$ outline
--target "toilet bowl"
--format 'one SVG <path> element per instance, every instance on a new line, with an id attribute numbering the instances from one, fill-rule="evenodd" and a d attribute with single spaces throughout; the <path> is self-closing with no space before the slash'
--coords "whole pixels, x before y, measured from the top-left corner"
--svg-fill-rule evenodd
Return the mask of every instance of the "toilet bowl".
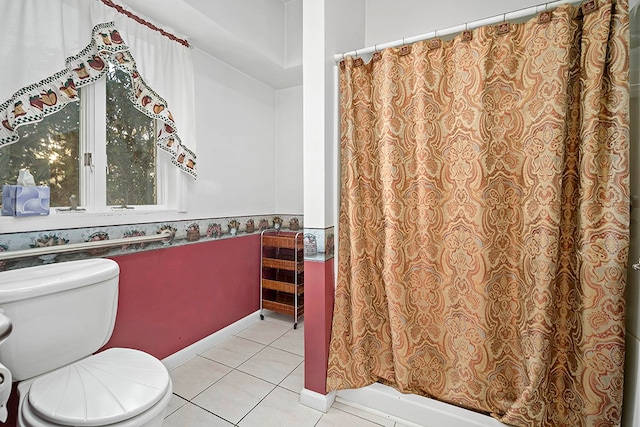
<path id="1" fill-rule="evenodd" d="M 164 419 L 165 409 L 172 397 L 172 385 L 166 369 L 162 363 L 148 354 L 133 349 L 112 348 L 56 370 L 18 384 L 19 400 L 19 425 L 35 427 L 70 426 L 113 426 L 123 427 L 143 426 L 152 427 L 160 426 Z"/>
<path id="2" fill-rule="evenodd" d="M 27 268 L 0 273 L 0 308 L 11 322 L 13 329 L 7 340 L 0 345 L 0 362 L 10 370 L 14 379 L 19 381 L 18 425 L 35 427 L 72 426 L 154 427 L 163 424 L 166 408 L 172 396 L 172 384 L 166 367 L 156 358 L 139 350 L 126 348 L 112 348 L 93 354 L 107 342 L 113 330 L 117 306 L 119 267 L 114 261 L 105 259 L 92 259 Z"/>

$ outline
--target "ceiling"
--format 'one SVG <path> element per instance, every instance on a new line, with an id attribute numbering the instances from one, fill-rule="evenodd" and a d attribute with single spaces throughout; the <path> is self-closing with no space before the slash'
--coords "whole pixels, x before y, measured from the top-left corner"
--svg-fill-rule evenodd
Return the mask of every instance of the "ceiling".
<path id="1" fill-rule="evenodd" d="M 287 6 L 295 0 L 261 0 L 255 2 L 263 9 L 247 8 L 247 1 L 241 2 L 226 0 L 213 1 L 209 0 L 120 0 L 123 5 L 167 30 L 173 30 L 180 36 L 185 36 L 193 46 L 215 57 L 233 67 L 276 89 L 302 85 L 302 64 L 286 65 L 284 58 L 278 60 L 259 47 L 260 35 L 244 33 L 221 21 L 221 15 L 255 13 L 263 13 L 266 7 L 272 16 L 284 12 Z M 285 28 L 277 28 L 273 31 L 283 34 L 281 43 L 285 43 Z M 224 13 L 216 13 L 216 8 L 225 7 Z M 279 17 L 284 26 L 285 17 Z"/>

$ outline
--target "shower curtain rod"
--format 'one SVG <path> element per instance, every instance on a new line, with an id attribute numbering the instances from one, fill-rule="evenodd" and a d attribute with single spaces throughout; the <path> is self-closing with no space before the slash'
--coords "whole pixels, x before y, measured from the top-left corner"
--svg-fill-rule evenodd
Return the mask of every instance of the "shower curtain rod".
<path id="1" fill-rule="evenodd" d="M 534 15 L 545 10 L 550 10 L 562 5 L 567 4 L 581 3 L 584 0 L 560 0 L 553 2 L 549 2 L 526 8 L 463 24 L 433 31 L 425 34 L 404 38 L 394 41 L 372 46 L 365 48 L 334 55 L 335 62 L 339 62 L 347 56 L 359 56 L 365 54 L 371 53 L 392 47 L 396 47 L 441 36 L 453 34 L 483 26 Z"/>

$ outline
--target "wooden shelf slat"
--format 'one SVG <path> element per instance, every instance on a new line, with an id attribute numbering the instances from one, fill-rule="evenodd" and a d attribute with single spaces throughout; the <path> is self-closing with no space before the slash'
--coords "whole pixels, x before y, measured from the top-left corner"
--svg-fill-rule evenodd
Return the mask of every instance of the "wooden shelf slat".
<path id="1" fill-rule="evenodd" d="M 263 308 L 274 311 L 284 314 L 291 315 L 295 315 L 295 306 L 291 305 L 274 301 L 267 300 L 263 300 Z M 304 306 L 299 304 L 298 309 L 298 316 L 302 315 L 304 311 Z"/>
<path id="2" fill-rule="evenodd" d="M 297 265 L 295 261 L 275 258 L 268 258 L 266 257 L 262 259 L 262 263 L 263 267 L 282 269 L 292 271 L 303 271 L 304 267 L 304 261 L 298 261 Z"/>
<path id="3" fill-rule="evenodd" d="M 294 233 L 280 233 L 278 234 L 265 234 L 262 241 L 264 246 L 268 246 L 284 248 L 291 249 L 296 249 L 303 250 L 303 241 L 302 234 L 299 235 L 297 240 Z"/>
<path id="4" fill-rule="evenodd" d="M 291 283 L 274 280 L 266 279 L 262 278 L 262 284 L 263 288 L 290 293 L 291 294 L 297 293 L 299 295 L 304 293 L 304 286 L 300 284 L 297 285 L 297 290 L 295 284 Z"/>

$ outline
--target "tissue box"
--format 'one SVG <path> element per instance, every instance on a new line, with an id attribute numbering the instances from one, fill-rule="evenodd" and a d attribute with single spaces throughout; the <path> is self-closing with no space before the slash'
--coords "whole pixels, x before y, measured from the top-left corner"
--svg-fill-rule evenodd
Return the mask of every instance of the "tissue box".
<path id="1" fill-rule="evenodd" d="M 45 215 L 49 215 L 50 189 L 48 186 L 30 186 L 8 185 L 3 185 L 2 189 L 2 215 L 17 216 L 24 216 Z"/>

